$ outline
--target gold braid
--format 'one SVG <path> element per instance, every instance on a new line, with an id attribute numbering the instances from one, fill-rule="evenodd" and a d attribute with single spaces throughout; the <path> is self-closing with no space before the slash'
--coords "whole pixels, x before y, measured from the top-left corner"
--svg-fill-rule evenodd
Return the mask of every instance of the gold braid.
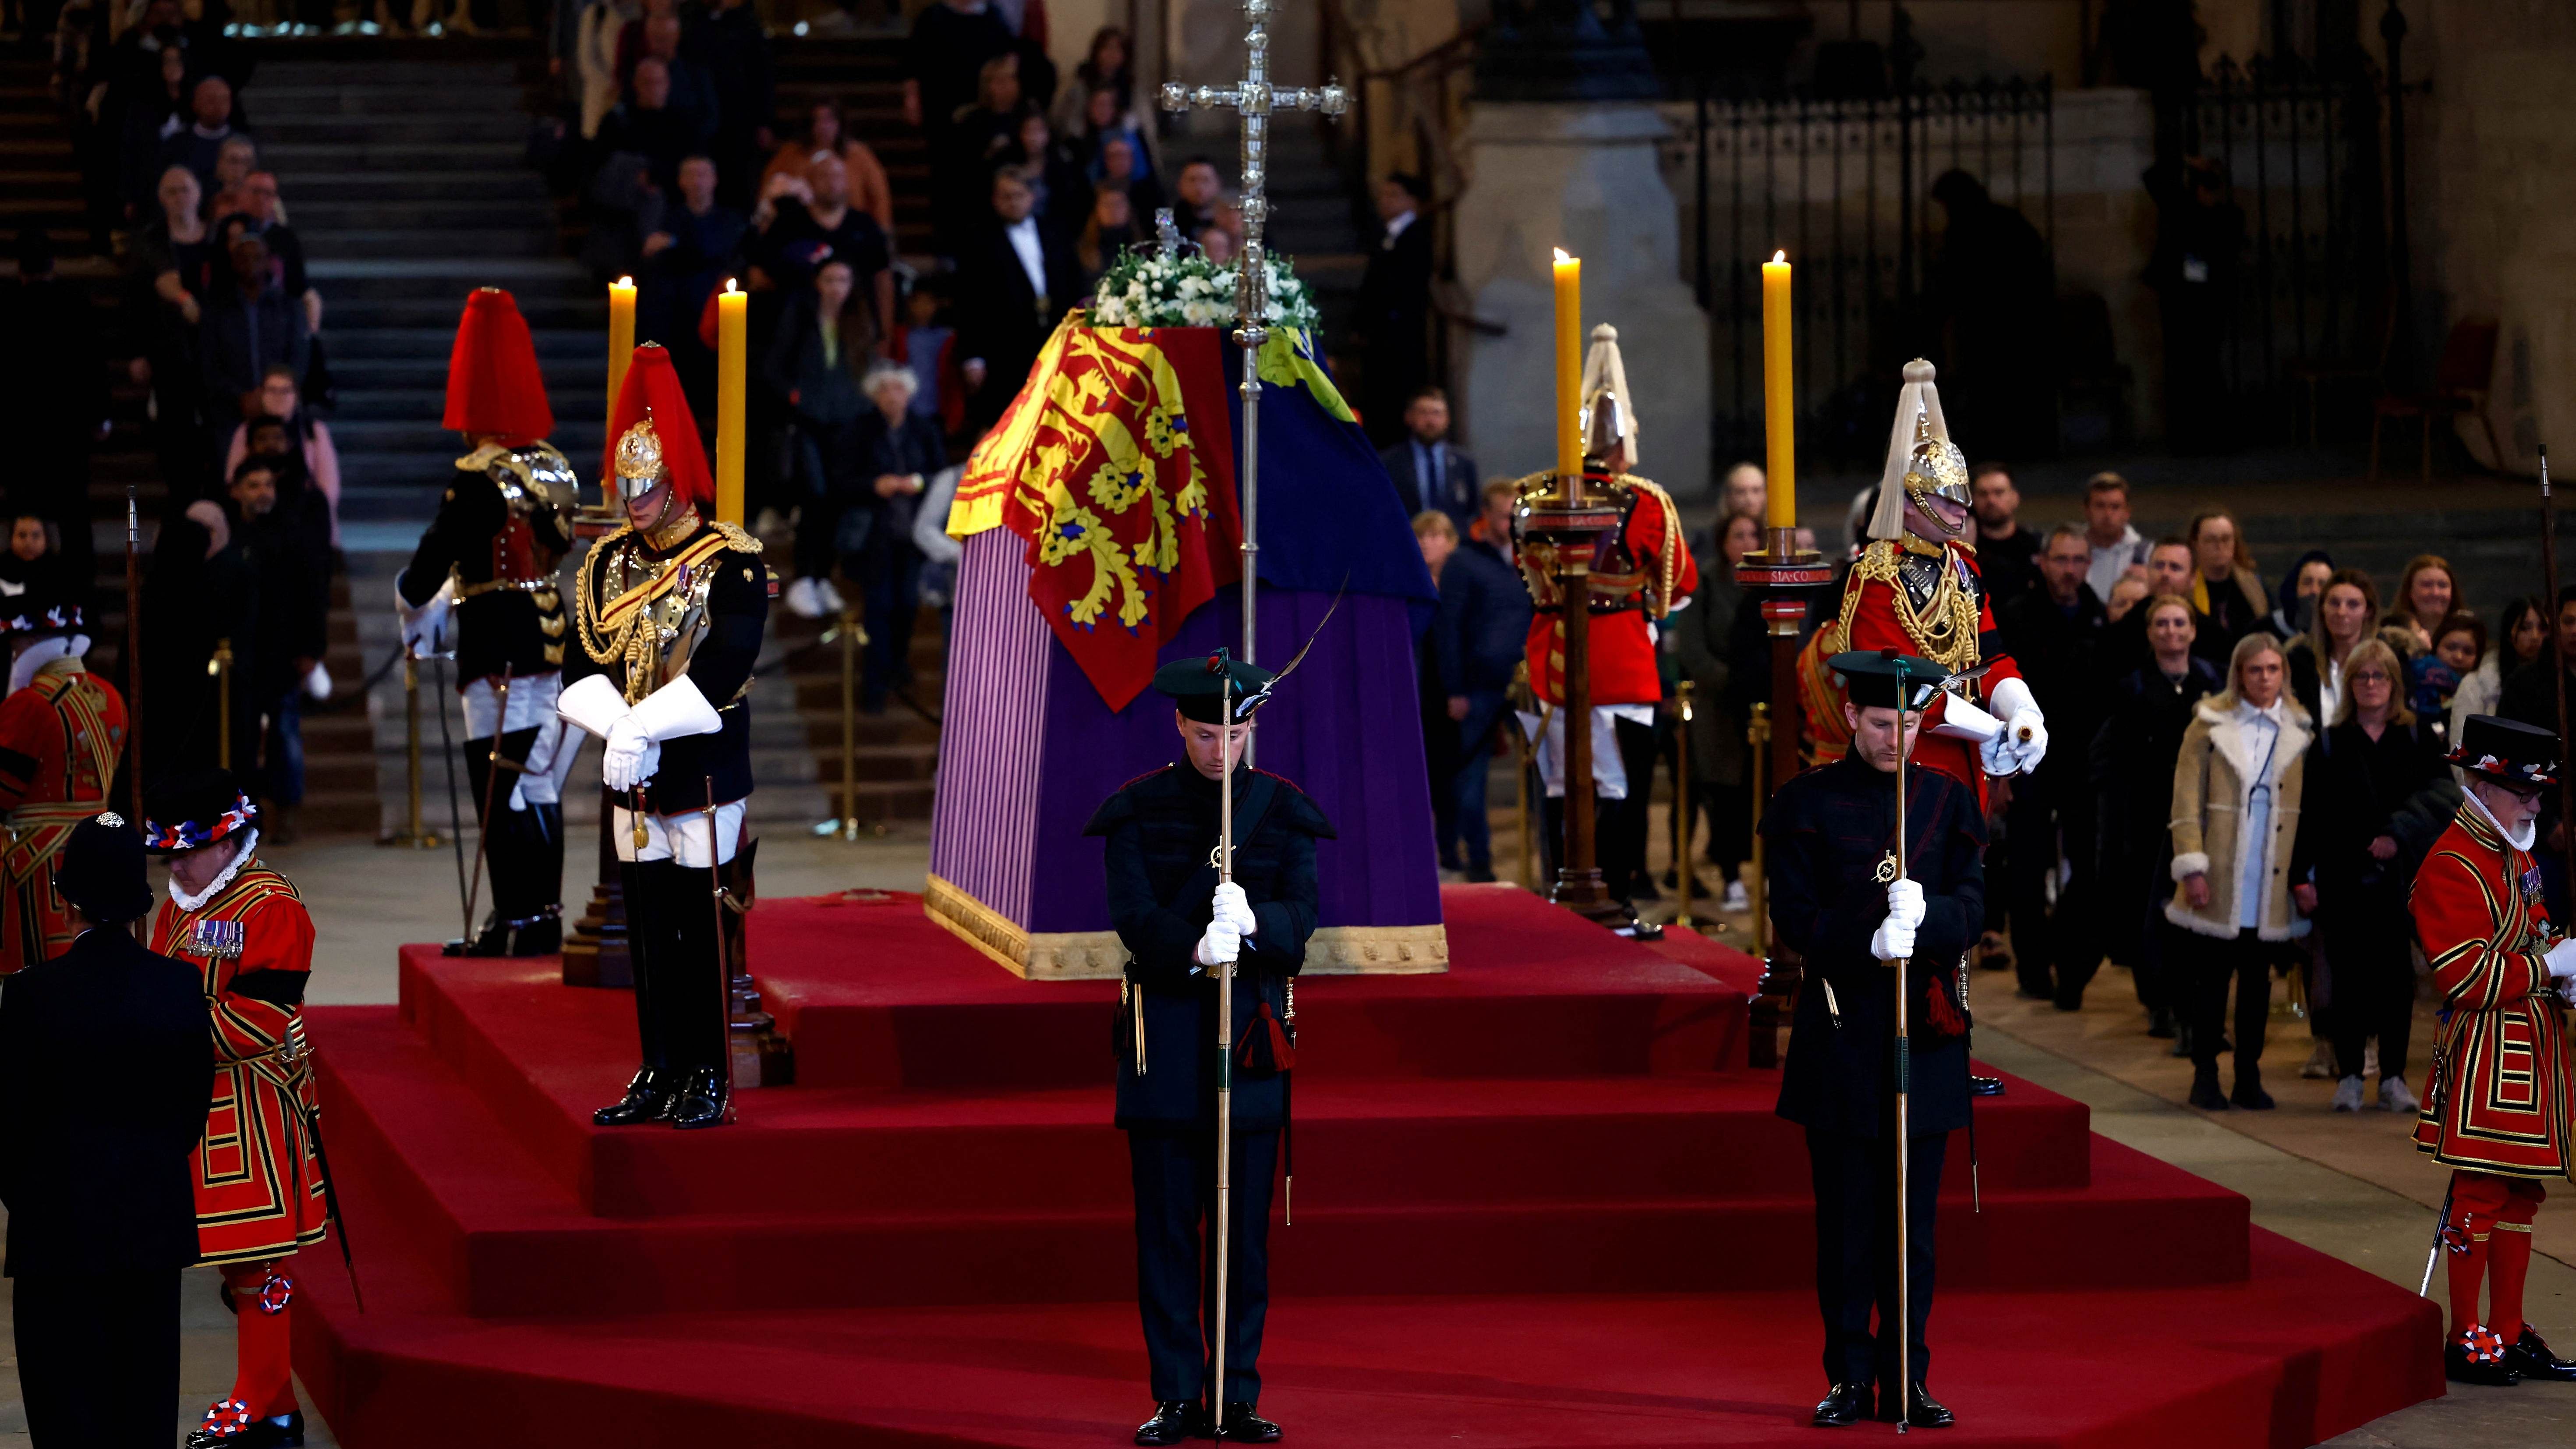
<path id="1" fill-rule="evenodd" d="M 1979 625 L 1977 598 L 1959 586 L 1955 565 L 1943 554 L 1938 585 L 1926 608 L 1918 614 L 1900 576 L 1900 551 L 1892 541 L 1873 541 L 1854 565 L 1837 626 L 1845 648 L 1852 636 L 1851 626 L 1867 582 L 1883 582 L 1892 593 L 1891 611 L 1904 633 L 1924 657 L 1955 673 L 1978 663 Z"/>
<path id="2" fill-rule="evenodd" d="M 637 608 L 612 636 L 603 636 L 599 617 L 599 571 L 614 546 L 635 533 L 630 524 L 622 524 L 596 542 L 582 560 L 576 599 L 576 624 L 580 646 L 593 662 L 603 666 L 621 664 L 624 676 L 623 694 L 630 705 L 656 688 L 661 651 L 660 626 L 645 627 L 653 614 L 649 606 Z M 738 526 L 718 520 L 711 525 L 725 538 L 728 551 L 759 554 L 763 545 Z"/>

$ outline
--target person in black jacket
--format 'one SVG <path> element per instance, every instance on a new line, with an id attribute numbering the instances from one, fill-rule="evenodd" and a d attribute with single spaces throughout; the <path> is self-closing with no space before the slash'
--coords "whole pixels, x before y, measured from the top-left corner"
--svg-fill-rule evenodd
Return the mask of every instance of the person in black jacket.
<path id="1" fill-rule="evenodd" d="M 2059 1011 L 2076 1011 L 2102 955 L 2093 887 L 2094 800 L 2083 757 L 2070 750 L 2047 757 L 2028 776 L 2011 781 L 2003 846 L 2008 913 L 2020 993 L 2027 999 L 2051 999 Z M 2070 740 L 2090 740 L 2098 723 L 2108 613 L 2085 579 L 2091 554 L 2080 526 L 2065 524 L 2049 533 L 2038 557 L 2037 583 L 1997 611 L 2001 635 L 2035 696 Z M 2046 888 L 2052 877 L 2059 879 L 2053 910 Z"/>
<path id="2" fill-rule="evenodd" d="M 724 182 L 724 200 L 733 207 L 748 207 L 760 161 L 776 144 L 771 125 L 776 109 L 772 47 L 758 10 L 743 0 L 709 0 L 687 20 L 681 54 L 701 67 L 711 82 L 717 109 L 713 144 Z"/>
<path id="3" fill-rule="evenodd" d="M 1436 264 L 1429 223 L 1418 213 L 1429 192 L 1421 177 L 1399 171 L 1376 185 L 1376 205 L 1384 230 L 1370 251 L 1357 298 L 1351 342 L 1364 353 L 1362 412 L 1370 437 L 1381 446 L 1392 446 L 1405 435 L 1403 413 L 1408 401 L 1430 380 L 1427 329 Z"/>
<path id="4" fill-rule="evenodd" d="M 1016 174 L 1006 171 L 993 174 L 990 191 L 991 214 L 959 258 L 955 287 L 961 372 L 969 393 L 969 432 L 979 434 L 992 424 L 1022 385 L 1063 310 L 1075 300 L 1080 289 L 1078 272 L 1070 256 L 1034 219 L 1034 193 Z"/>
<path id="5" fill-rule="evenodd" d="M 1286 1020 L 1293 1014 L 1293 986 L 1319 915 L 1315 841 L 1334 837 L 1333 827 L 1312 800 L 1286 779 L 1235 763 L 1233 880 L 1222 885 L 1209 860 L 1219 837 L 1221 782 L 1251 733 L 1251 712 L 1241 701 L 1271 683 L 1270 672 L 1228 660 L 1221 649 L 1215 658 L 1177 660 L 1156 672 L 1155 688 L 1173 697 L 1186 759 L 1133 780 L 1103 802 L 1084 834 L 1103 838 L 1108 912 L 1128 952 L 1117 1024 L 1116 1124 L 1128 1134 L 1137 1216 L 1139 1302 L 1157 1411 L 1135 1434 L 1139 1445 L 1172 1445 L 1209 1434 L 1213 1409 L 1227 1439 L 1265 1444 L 1281 1437 L 1279 1426 L 1257 1416 L 1259 1358 L 1267 1309 L 1267 1225 L 1280 1136 L 1288 1117 Z M 1224 1383 L 1211 1391 L 1214 1323 L 1201 1312 L 1213 1295 L 1217 970 L 1233 963 L 1233 1038 L 1240 1045 L 1232 1078 L 1231 1229 Z M 1233 721 L 1218 690 L 1231 681 Z"/>
<path id="6" fill-rule="evenodd" d="M 1829 1394 L 1816 1408 L 1817 1426 L 1844 1427 L 1872 1414 L 1893 1422 L 1902 1402 L 1913 1425 L 1947 1426 L 1953 1415 L 1926 1393 L 1926 1336 L 1935 1268 L 1935 1207 L 1949 1133 L 1968 1124 L 1970 1098 L 1959 964 L 1983 920 L 1984 817 L 1973 793 L 1953 777 L 1930 769 L 1906 770 L 1907 869 L 1895 871 L 1900 698 L 1893 659 L 1846 652 L 1829 661 L 1847 682 L 1852 748 L 1841 759 L 1780 784 L 1763 821 L 1770 913 L 1780 940 L 1806 961 L 1778 1098 L 1777 1114 L 1806 1129 L 1816 1203 L 1817 1281 Z M 1901 956 L 1911 961 L 1908 1212 L 1909 1349 L 1900 1375 L 1895 1252 L 1894 976 L 1888 964 Z M 1905 657 L 1907 716 L 1901 748 L 1912 753 L 1921 709 L 1947 672 L 1929 660 Z"/>
<path id="7" fill-rule="evenodd" d="M 946 449 L 937 421 L 909 410 L 916 388 L 914 374 L 902 364 L 882 361 L 870 367 L 862 383 L 872 407 L 860 416 L 854 428 L 853 473 L 836 484 L 849 498 L 845 514 L 863 517 L 867 523 L 848 570 L 862 589 L 869 642 L 863 660 L 860 708 L 868 714 L 882 713 L 888 693 L 909 688 L 912 678 L 909 656 L 913 625 L 920 608 L 920 580 L 925 557 L 911 539 L 920 497 L 930 479 L 947 465 Z"/>
<path id="8" fill-rule="evenodd" d="M 1501 720 L 1516 668 L 1522 662 L 1534 608 L 1518 574 L 1490 548 L 1467 543 L 1449 553 L 1438 577 L 1440 602 L 1432 633 L 1434 662 L 1448 717 L 1457 726 L 1461 757 L 1454 781 L 1454 835 L 1444 832 L 1437 845 L 1444 865 L 1459 858 L 1458 844 L 1464 843 L 1462 867 L 1470 883 L 1492 881 L 1487 786 L 1497 720 Z"/>
<path id="9" fill-rule="evenodd" d="M 764 362 L 764 378 L 786 407 L 793 429 L 792 456 L 800 482 L 793 560 L 797 576 L 784 595 L 788 608 L 801 617 L 818 618 L 844 607 L 832 575 L 840 556 L 841 515 L 850 501 L 837 486 L 858 471 L 855 431 L 869 407 L 858 383 L 865 364 L 865 313 L 852 305 L 856 271 L 847 260 L 832 257 L 814 271 L 811 288 L 788 299 Z"/>
<path id="10" fill-rule="evenodd" d="M 2390 647 L 2373 638 L 2354 649 L 2344 665 L 2342 707 L 2334 723 L 2323 732 L 2304 796 L 2299 856 L 2313 867 L 2330 989 L 2325 1020 L 2340 1068 L 2333 1110 L 2358 1111 L 2362 1107 L 2364 1049 L 2370 1036 L 2379 1042 L 2380 1104 L 2388 1110 L 2411 1115 L 2421 1106 L 2405 1081 L 2415 993 L 2409 897 L 2415 869 L 2458 807 L 2459 794 L 2442 759 L 2444 748 L 2438 735 L 2406 706 L 2402 667 Z"/>
<path id="11" fill-rule="evenodd" d="M 2092 738 L 2088 768 L 2098 811 L 2096 883 L 2106 951 L 2112 962 L 2130 967 L 2139 1003 L 2150 1012 L 2149 1036 L 2174 1039 L 2178 1034 L 2177 1005 L 2164 956 L 2161 909 L 2169 881 L 2172 784 L 2181 740 L 2199 701 L 2225 687 L 2218 670 L 2191 650 L 2197 615 L 2186 598 L 2161 593 L 2138 607 L 2151 657 L 2112 688 L 2104 721 Z"/>
<path id="12" fill-rule="evenodd" d="M 169 1449 L 180 1377 L 181 1273 L 199 1254 L 192 1156 L 203 1133 L 215 1066 L 198 971 L 145 949 L 123 927 L 152 906 L 141 837 L 123 818 L 107 812 L 74 826 L 54 880 L 84 930 L 62 956 L 16 973 L 0 994 L 0 1198 L 8 1212 L 6 1272 L 12 1277 L 16 1353 L 28 1432 L 37 1449 Z"/>

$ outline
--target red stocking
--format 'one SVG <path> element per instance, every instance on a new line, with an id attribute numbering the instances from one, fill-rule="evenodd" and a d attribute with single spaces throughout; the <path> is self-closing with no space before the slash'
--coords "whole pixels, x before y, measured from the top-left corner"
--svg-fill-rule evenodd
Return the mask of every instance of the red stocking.
<path id="1" fill-rule="evenodd" d="M 2481 1284 L 2485 1274 L 2492 1241 L 2468 1240 L 2452 1244 L 2445 1255 L 2451 1310 L 2451 1337 L 2455 1340 L 2468 1329 L 2483 1322 L 2479 1314 Z"/>
<path id="2" fill-rule="evenodd" d="M 2528 1226 L 2501 1222 L 2487 1246 L 2491 1263 L 2489 1327 L 2508 1345 L 2517 1342 L 2523 1329 L 2524 1286 L 2532 1254 L 2532 1240 Z"/>
<path id="3" fill-rule="evenodd" d="M 293 1412 L 297 1406 L 291 1379 L 291 1303 L 294 1285 L 282 1265 L 272 1265 L 257 1277 L 245 1274 L 234 1280 L 237 1347 L 237 1376 L 231 1397 L 247 1405 L 254 1415 L 265 1418 Z"/>
<path id="4" fill-rule="evenodd" d="M 2471 1327 L 2488 1323 L 2479 1314 L 2479 1289 L 2494 1250 L 2493 1235 L 2498 1213 L 2511 1194 L 2506 1180 L 2493 1175 L 2460 1170 L 2453 1177 L 2450 1215 L 2443 1232 L 2451 1306 L 2451 1334 L 2454 1340 Z"/>

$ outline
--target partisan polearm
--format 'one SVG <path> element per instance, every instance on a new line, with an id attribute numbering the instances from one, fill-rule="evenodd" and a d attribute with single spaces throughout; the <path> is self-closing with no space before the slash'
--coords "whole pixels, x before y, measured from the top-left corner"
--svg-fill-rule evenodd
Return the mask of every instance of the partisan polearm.
<path id="1" fill-rule="evenodd" d="M 1231 1263 L 1230 1244 L 1231 1083 L 1233 1063 L 1232 999 L 1234 956 L 1228 955 L 1217 962 L 1219 1004 L 1218 1028 L 1215 1197 L 1214 1381 L 1210 1395 L 1217 1423 L 1222 1426 L 1227 1348 L 1228 1295 Z M 1220 836 L 1215 850 L 1220 887 L 1231 883 L 1234 747 L 1235 730 L 1231 668 L 1220 672 Z M 1246 377 L 1253 374 L 1247 357 Z"/>
<path id="2" fill-rule="evenodd" d="M 1891 1330 L 1898 1338 L 1898 1433 L 1908 1432 L 1912 1402 L 1909 1187 L 1910 1183 L 1910 1121 L 1909 958 L 1899 955 L 1894 961 L 1896 1001 L 1893 1048 L 1894 1122 L 1896 1137 L 1895 1212 L 1898 1321 Z M 1897 700 L 1895 846 L 1896 880 L 1910 879 L 1907 815 L 1907 753 L 1905 736 L 1909 690 L 1903 658 L 1895 661 Z"/>

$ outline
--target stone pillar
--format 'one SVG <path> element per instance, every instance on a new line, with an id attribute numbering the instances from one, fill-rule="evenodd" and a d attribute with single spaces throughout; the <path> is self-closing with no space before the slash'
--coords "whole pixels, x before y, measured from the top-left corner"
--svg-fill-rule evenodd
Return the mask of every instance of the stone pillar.
<path id="1" fill-rule="evenodd" d="M 1464 434 L 1489 478 L 1546 469 L 1554 453 L 1550 249 L 1560 246 L 1583 260 L 1584 328 L 1607 322 L 1618 329 L 1640 424 L 1638 472 L 1686 501 L 1705 497 L 1712 483 L 1708 322 L 1682 275 L 1677 201 L 1659 172 L 1657 146 L 1670 132 L 1653 105 L 1640 102 L 1479 101 L 1472 106 L 1461 153 L 1469 179 L 1455 212 L 1456 280 L 1475 318 L 1508 328 L 1502 337 L 1467 331 L 1454 339 L 1456 399 Z"/>

